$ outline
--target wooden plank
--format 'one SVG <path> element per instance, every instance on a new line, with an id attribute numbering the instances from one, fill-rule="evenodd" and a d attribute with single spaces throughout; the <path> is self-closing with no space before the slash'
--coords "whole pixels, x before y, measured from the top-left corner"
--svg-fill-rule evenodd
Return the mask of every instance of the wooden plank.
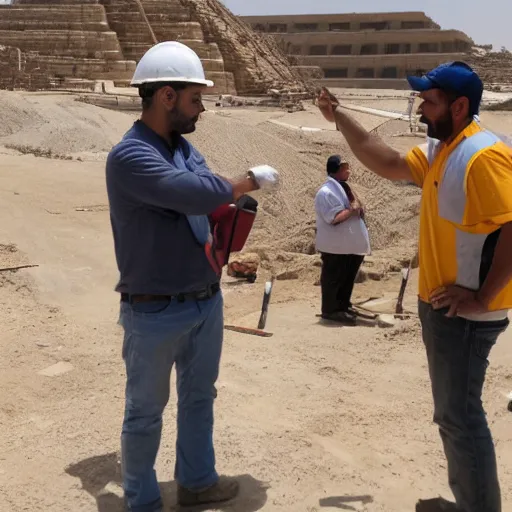
<path id="1" fill-rule="evenodd" d="M 38 267 L 40 265 L 22 265 L 20 266 L 10 267 L 4 268 L 0 268 L 0 272 L 15 271 L 22 269 Z"/>
<path id="2" fill-rule="evenodd" d="M 244 334 L 247 334 L 262 337 L 272 337 L 274 333 L 270 333 L 259 329 L 255 329 L 238 326 L 232 325 L 226 325 L 225 324 L 224 329 Z"/>

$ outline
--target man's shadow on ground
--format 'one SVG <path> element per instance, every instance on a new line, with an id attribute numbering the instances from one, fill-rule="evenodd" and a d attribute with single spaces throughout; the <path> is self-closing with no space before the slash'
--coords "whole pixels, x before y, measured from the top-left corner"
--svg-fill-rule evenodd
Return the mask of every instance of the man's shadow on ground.
<path id="1" fill-rule="evenodd" d="M 121 495 L 121 473 L 116 452 L 92 457 L 66 467 L 66 473 L 81 480 L 82 487 L 96 499 L 98 512 L 125 512 L 124 501 Z M 240 484 L 240 494 L 236 499 L 226 503 L 215 505 L 214 509 L 229 512 L 255 512 L 261 509 L 266 503 L 268 485 L 246 474 L 236 477 Z M 175 482 L 166 482 L 160 484 L 165 511 L 178 511 L 183 510 L 177 503 L 177 491 Z M 187 511 L 199 512 L 203 510 L 212 510 L 211 506 L 186 507 Z"/>

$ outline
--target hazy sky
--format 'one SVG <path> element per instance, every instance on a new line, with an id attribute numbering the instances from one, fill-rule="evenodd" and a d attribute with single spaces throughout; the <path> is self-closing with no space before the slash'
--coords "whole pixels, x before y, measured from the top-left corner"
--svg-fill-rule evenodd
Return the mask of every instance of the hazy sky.
<path id="1" fill-rule="evenodd" d="M 467 33 L 478 44 L 493 44 L 497 51 L 501 46 L 505 46 L 512 50 L 512 0 L 453 0 L 449 1 L 435 0 L 387 0 L 294 0 L 220 0 L 236 14 L 243 15 L 272 14 L 300 14 L 352 12 L 413 11 L 423 11 L 445 29 L 458 29 Z"/>

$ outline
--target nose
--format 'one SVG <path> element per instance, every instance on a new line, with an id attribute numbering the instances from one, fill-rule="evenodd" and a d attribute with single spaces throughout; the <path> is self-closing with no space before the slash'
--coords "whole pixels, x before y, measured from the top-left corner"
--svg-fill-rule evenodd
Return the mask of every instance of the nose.
<path id="1" fill-rule="evenodd" d="M 206 111 L 206 110 L 202 102 L 201 101 L 200 112 L 201 113 L 202 113 Z"/>

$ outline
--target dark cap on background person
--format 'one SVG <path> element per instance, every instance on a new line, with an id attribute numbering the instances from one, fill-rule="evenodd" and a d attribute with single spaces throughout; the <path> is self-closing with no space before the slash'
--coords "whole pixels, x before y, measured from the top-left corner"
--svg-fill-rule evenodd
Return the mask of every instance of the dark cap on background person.
<path id="1" fill-rule="evenodd" d="M 433 89 L 439 89 L 457 98 L 462 97 L 468 98 L 469 102 L 469 114 L 473 116 L 478 114 L 483 93 L 483 83 L 478 75 L 468 64 L 459 61 L 444 63 L 421 77 L 415 76 L 409 76 L 407 79 L 412 89 L 418 92 L 424 92 Z"/>
<path id="2" fill-rule="evenodd" d="M 333 155 L 328 158 L 327 163 L 327 174 L 333 174 L 337 173 L 342 165 L 344 165 L 348 164 L 347 162 L 342 159 L 340 155 Z"/>

